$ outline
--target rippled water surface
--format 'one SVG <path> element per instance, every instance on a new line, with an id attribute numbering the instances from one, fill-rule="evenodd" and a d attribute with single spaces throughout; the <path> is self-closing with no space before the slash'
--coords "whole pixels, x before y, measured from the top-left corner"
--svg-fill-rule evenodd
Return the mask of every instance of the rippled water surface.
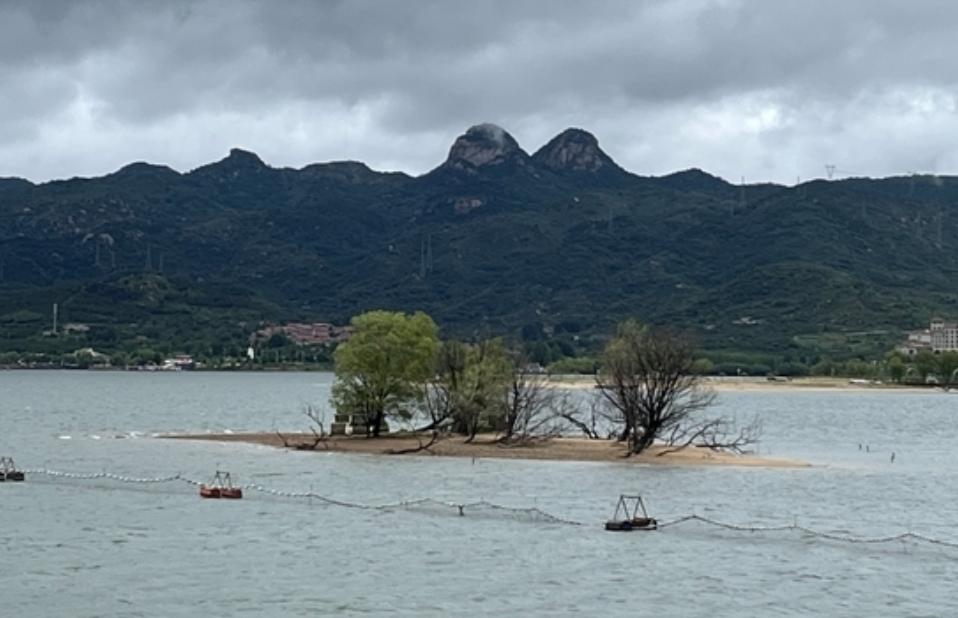
<path id="1" fill-rule="evenodd" d="M 73 372 L 4 372 L 0 374 L 0 455 L 12 456 L 21 468 L 146 478 L 177 475 L 206 481 L 216 469 L 229 470 L 239 481 L 288 492 L 313 492 L 345 502 L 372 505 L 423 498 L 460 503 L 484 501 L 518 509 L 534 508 L 584 525 L 563 524 L 504 509 L 467 509 L 464 517 L 447 508 L 357 509 L 251 491 L 240 501 L 205 501 L 185 482 L 142 484 L 33 475 L 25 482 L 0 484 L 0 615 L 22 617 L 121 617 L 359 615 L 458 616 L 943 616 L 957 613 L 958 548 L 913 540 L 868 544 L 826 539 L 797 531 L 739 532 L 692 521 L 650 533 L 614 534 L 601 530 L 620 493 L 641 493 L 660 522 L 693 514 L 740 525 L 799 525 L 839 535 L 884 536 L 910 531 L 955 543 L 958 517 L 958 395 L 935 393 L 722 393 L 717 412 L 764 418 L 763 455 L 809 460 L 811 468 L 710 468 L 424 457 L 386 457 L 289 452 L 247 445 L 166 440 L 150 437 L 163 432 L 209 432 L 305 428 L 304 405 L 325 406 L 331 378 L 323 374 L 152 374 Z"/>

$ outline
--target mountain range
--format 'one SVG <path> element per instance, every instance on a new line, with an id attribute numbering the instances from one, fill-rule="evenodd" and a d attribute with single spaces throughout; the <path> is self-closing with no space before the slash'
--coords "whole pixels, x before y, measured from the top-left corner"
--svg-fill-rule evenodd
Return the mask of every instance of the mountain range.
<path id="1" fill-rule="evenodd" d="M 532 339 L 565 336 L 581 341 L 599 339 L 625 317 L 692 331 L 708 349 L 765 351 L 797 357 L 823 352 L 848 355 L 878 351 L 938 314 L 953 318 L 958 312 L 958 182 L 955 178 L 913 175 L 880 179 L 857 178 L 819 179 L 793 186 L 769 184 L 734 185 L 695 168 L 660 177 L 637 176 L 617 165 L 588 131 L 568 128 L 530 156 L 502 127 L 482 123 L 456 138 L 445 161 L 422 176 L 378 172 L 354 161 L 314 164 L 298 169 L 270 167 L 255 154 L 234 148 L 226 158 L 185 173 L 139 161 L 103 177 L 34 183 L 0 177 L 0 331 L 30 322 L 24 336 L 46 322 L 34 318 L 59 298 L 64 316 L 109 330 L 119 324 L 141 328 L 149 313 L 163 313 L 162 302 L 143 312 L 145 296 L 176 287 L 178 306 L 247 298 L 241 328 L 256 322 L 297 318 L 342 322 L 370 309 L 424 310 L 449 333 L 466 336 L 482 332 Z M 70 315 L 72 299 L 85 298 Z"/>

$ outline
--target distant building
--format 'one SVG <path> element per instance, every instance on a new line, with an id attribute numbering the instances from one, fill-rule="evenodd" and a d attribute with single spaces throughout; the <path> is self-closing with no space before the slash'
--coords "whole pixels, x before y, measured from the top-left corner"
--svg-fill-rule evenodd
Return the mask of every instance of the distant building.
<path id="1" fill-rule="evenodd" d="M 958 351 L 958 323 L 954 322 L 947 322 L 940 318 L 934 318 L 931 322 L 930 326 L 931 336 L 931 343 L 933 351 Z"/>
<path id="2" fill-rule="evenodd" d="M 328 323 L 314 323 L 310 324 L 298 323 L 290 323 L 285 325 L 272 325 L 256 331 L 251 339 L 255 341 L 267 341 L 276 334 L 281 334 L 297 345 L 328 345 L 345 341 L 352 335 L 352 327 L 348 326 L 339 327 Z"/>
<path id="3" fill-rule="evenodd" d="M 98 352 L 92 348 L 88 347 L 79 349 L 74 352 L 74 356 L 79 360 L 84 359 L 89 361 L 91 365 L 95 366 L 108 367 L 111 363 L 111 357 L 105 354 Z"/>
<path id="4" fill-rule="evenodd" d="M 936 353 L 944 351 L 958 351 L 958 322 L 948 322 L 941 318 L 936 317 L 931 320 L 929 329 L 908 332 L 908 339 L 898 349 L 905 354 L 913 355 L 923 350 L 927 350 Z"/>
<path id="5" fill-rule="evenodd" d="M 160 370 L 175 371 L 194 369 L 196 366 L 194 361 L 190 355 L 178 355 L 174 357 L 165 359 L 158 369 Z"/>

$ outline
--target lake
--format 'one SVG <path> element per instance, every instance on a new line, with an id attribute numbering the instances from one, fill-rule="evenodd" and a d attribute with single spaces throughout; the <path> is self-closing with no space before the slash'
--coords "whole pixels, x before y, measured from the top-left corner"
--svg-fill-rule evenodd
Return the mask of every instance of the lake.
<path id="1" fill-rule="evenodd" d="M 689 521 L 654 532 L 610 533 L 602 529 L 621 493 L 642 493 L 653 516 L 666 524 L 691 514 L 739 526 L 799 526 L 851 538 L 890 536 L 909 531 L 956 544 L 958 515 L 958 395 L 941 393 L 839 392 L 721 392 L 715 413 L 765 419 L 760 455 L 809 461 L 810 468 L 716 468 L 290 452 L 251 445 L 158 439 L 156 433 L 306 429 L 305 405 L 328 411 L 329 373 L 152 373 L 0 371 L 0 456 L 12 456 L 21 469 L 145 479 L 174 476 L 206 482 L 216 470 L 228 470 L 240 484 L 256 484 L 277 493 L 249 490 L 241 501 L 200 500 L 196 487 L 181 480 L 142 483 L 30 473 L 25 483 L 0 483 L 0 614 L 14 617 L 359 616 L 810 616 L 943 616 L 957 613 L 958 548 L 914 539 L 872 544 L 835 540 L 796 530 L 748 532 Z M 407 508 L 357 508 L 280 494 L 304 492 L 364 507 L 427 499 Z M 464 517 L 445 502 L 495 504 L 464 509 Z M 557 522 L 539 512 L 581 525 Z"/>

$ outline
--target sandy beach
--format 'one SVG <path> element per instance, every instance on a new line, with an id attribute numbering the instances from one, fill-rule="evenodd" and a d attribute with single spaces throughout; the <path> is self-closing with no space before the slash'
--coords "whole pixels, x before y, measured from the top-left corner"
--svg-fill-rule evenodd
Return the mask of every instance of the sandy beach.
<path id="1" fill-rule="evenodd" d="M 780 378 L 772 379 L 761 377 L 705 377 L 704 383 L 717 392 L 757 391 L 786 393 L 791 392 L 887 392 L 891 393 L 914 392 L 932 392 L 936 389 L 868 381 L 853 381 L 846 378 L 818 377 L 803 377 L 791 379 Z M 563 376 L 550 382 L 558 387 L 576 389 L 595 389 L 595 379 L 590 376 Z"/>
<path id="2" fill-rule="evenodd" d="M 598 462 L 613 462 L 658 465 L 691 465 L 769 467 L 805 467 L 811 465 L 804 462 L 718 452 L 703 448 L 688 447 L 678 451 L 666 453 L 667 447 L 654 446 L 637 456 L 628 456 L 624 445 L 613 440 L 592 440 L 584 438 L 554 438 L 521 445 L 505 445 L 495 442 L 492 436 L 480 436 L 470 444 L 460 437 L 450 437 L 432 445 L 429 449 L 406 455 L 397 455 L 398 452 L 415 449 L 421 443 L 419 438 L 406 434 L 395 434 L 373 439 L 357 436 L 331 436 L 315 447 L 315 452 L 334 452 L 386 456 L 426 456 Z M 257 433 L 168 435 L 163 438 L 252 443 L 279 448 L 297 449 L 315 442 L 311 434 L 285 433 L 282 438 L 275 433 Z"/>

